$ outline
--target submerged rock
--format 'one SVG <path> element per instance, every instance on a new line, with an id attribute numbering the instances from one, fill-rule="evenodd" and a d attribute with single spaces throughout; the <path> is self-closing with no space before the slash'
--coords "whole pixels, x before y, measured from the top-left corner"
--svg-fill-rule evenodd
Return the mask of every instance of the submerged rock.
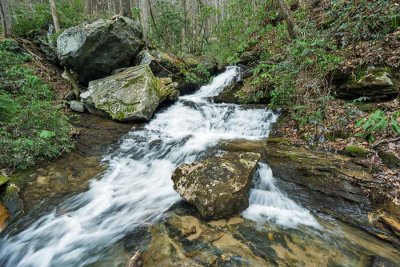
<path id="1" fill-rule="evenodd" d="M 161 100 L 162 94 L 159 84 L 148 66 L 141 65 L 136 67 L 132 67 L 111 76 L 98 80 L 93 81 L 89 83 L 88 91 L 81 94 L 81 98 L 88 108 L 89 112 L 99 115 L 107 115 L 115 120 L 122 121 L 146 121 L 150 119 L 157 108 Z"/>
<path id="2" fill-rule="evenodd" d="M 306 227 L 298 229 L 280 227 L 272 222 L 262 224 L 254 222 L 235 216 L 228 220 L 208 221 L 203 221 L 197 217 L 192 215 L 172 213 L 166 220 L 150 227 L 151 237 L 151 242 L 143 248 L 143 260 L 144 266 L 280 266 L 363 266 L 372 259 L 370 255 L 374 255 L 390 266 L 399 259 L 396 250 L 386 247 L 380 242 L 374 240 L 364 241 L 365 236 L 356 229 L 342 229 L 340 224 L 324 225 L 330 230 L 322 234 Z M 329 235 L 333 232 L 332 227 L 341 229 L 340 237 Z"/>
<path id="3" fill-rule="evenodd" d="M 204 160 L 190 164 L 184 164 L 176 169 L 172 177 L 174 184 L 174 188 L 186 201 L 195 206 L 204 218 L 211 219 L 227 218 L 244 210 L 249 206 L 249 192 L 253 174 L 262 155 L 250 152 L 244 153 L 228 152 L 219 157 L 215 156 Z"/>
<path id="4" fill-rule="evenodd" d="M 60 60 L 63 65 L 77 73 L 79 81 L 84 83 L 107 76 L 114 70 L 118 68 L 128 67 L 133 61 L 143 47 L 142 33 L 139 24 L 128 18 L 124 17 L 118 17 L 113 20 L 105 20 L 101 19 L 89 24 L 83 24 L 66 30 L 57 38 L 57 53 Z"/>
<path id="5" fill-rule="evenodd" d="M 337 81 L 338 85 L 336 90 L 336 94 L 338 98 L 347 99 L 357 99 L 361 98 L 363 100 L 376 101 L 395 98 L 399 95 L 400 91 L 400 86 L 399 82 L 394 79 L 391 74 L 389 69 L 385 68 L 377 68 L 371 67 L 365 70 L 360 71 L 353 77 L 348 77 L 342 78 Z"/>

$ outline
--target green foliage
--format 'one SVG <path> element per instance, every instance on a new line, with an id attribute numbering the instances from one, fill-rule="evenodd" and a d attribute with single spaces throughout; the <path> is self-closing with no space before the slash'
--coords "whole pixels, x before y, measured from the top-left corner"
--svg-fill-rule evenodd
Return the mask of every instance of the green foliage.
<path id="1" fill-rule="evenodd" d="M 47 32 L 48 26 L 52 24 L 52 18 L 50 8 L 48 1 L 43 2 L 45 3 L 38 3 L 31 6 L 24 4 L 19 4 L 14 7 L 14 17 L 13 32 L 16 36 L 29 37 L 33 37 L 41 32 Z M 57 0 L 56 2 L 58 15 L 60 20 L 60 28 L 66 28 L 74 26 L 83 22 L 86 18 L 84 11 L 84 6 L 82 0 L 74 0 L 70 1 L 64 0 Z"/>
<path id="2" fill-rule="evenodd" d="M 249 4 L 247 0 L 227 0 L 225 3 L 224 13 L 230 15 L 224 17 L 220 23 L 216 27 L 212 34 L 212 36 L 208 51 L 221 65 L 234 64 L 238 62 L 240 58 L 240 54 L 245 51 L 257 41 L 257 36 L 263 35 L 263 20 L 266 16 L 264 7 L 265 3 L 256 8 Z"/>
<path id="3" fill-rule="evenodd" d="M 196 84 L 205 84 L 209 82 L 211 77 L 211 75 L 206 66 L 202 64 L 199 64 L 195 67 L 197 68 L 193 68 L 188 71 L 184 71 L 185 79 L 186 81 L 195 83 Z"/>
<path id="4" fill-rule="evenodd" d="M 196 13 L 188 15 L 182 6 L 175 3 L 169 0 L 155 0 L 155 3 L 153 7 L 153 16 L 150 20 L 150 40 L 157 46 L 176 54 L 180 52 L 184 53 L 201 54 L 209 42 L 210 37 L 206 29 L 209 19 L 213 17 L 217 14 L 217 10 L 214 6 L 205 4 L 200 1 L 196 3 L 198 9 Z"/>
<path id="5" fill-rule="evenodd" d="M 368 116 L 360 120 L 355 125 L 362 128 L 362 131 L 354 135 L 356 136 L 364 138 L 370 142 L 375 142 L 377 134 L 382 133 L 388 132 L 394 135 L 400 135 L 400 126 L 397 120 L 400 116 L 400 110 L 397 111 L 390 114 L 385 114 L 385 112 L 381 110 L 376 110 L 375 112 Z"/>
<path id="6" fill-rule="evenodd" d="M 157 7 L 158 13 L 151 18 L 155 20 L 150 22 L 150 39 L 155 43 L 164 48 L 171 49 L 177 49 L 181 45 L 182 41 L 182 30 L 184 27 L 184 18 L 183 11 L 181 7 L 169 1 L 163 0 L 155 0 L 155 6 Z"/>
<path id="7" fill-rule="evenodd" d="M 71 128 L 66 117 L 59 108 L 53 104 L 53 100 L 54 96 L 51 89 L 45 84 L 41 80 L 32 70 L 23 64 L 30 60 L 30 57 L 22 52 L 15 41 L 6 39 L 0 42 L 0 56 L 2 60 L 0 64 L 0 136 L 0 168 L 24 169 L 35 164 L 39 161 L 56 157 L 72 148 L 72 144 L 69 133 Z"/>
<path id="8" fill-rule="evenodd" d="M 396 1 L 382 0 L 371 1 L 367 0 L 354 1 L 337 0 L 331 1 L 332 5 L 326 15 L 327 24 L 334 30 L 342 33 L 343 38 L 348 40 L 343 40 L 344 44 L 355 41 L 377 39 L 382 37 L 386 34 L 395 30 L 399 27 L 400 7 Z"/>
<path id="9" fill-rule="evenodd" d="M 272 56 L 273 52 L 265 51 L 264 56 L 265 60 L 255 67 L 254 74 L 257 78 L 256 81 L 260 83 L 269 83 L 275 88 L 271 93 L 271 106 L 280 107 L 284 106 L 288 107 L 302 107 L 310 95 L 314 95 L 313 99 L 322 102 L 326 100 L 324 95 L 322 89 L 328 86 L 326 78 L 330 73 L 343 58 L 335 54 L 336 47 L 326 38 L 315 36 L 306 36 L 308 37 L 296 39 L 292 42 L 285 45 L 285 49 L 278 57 Z M 296 109 L 292 108 L 293 111 L 301 111 L 301 108 Z M 279 31 L 277 28 L 273 30 Z"/>

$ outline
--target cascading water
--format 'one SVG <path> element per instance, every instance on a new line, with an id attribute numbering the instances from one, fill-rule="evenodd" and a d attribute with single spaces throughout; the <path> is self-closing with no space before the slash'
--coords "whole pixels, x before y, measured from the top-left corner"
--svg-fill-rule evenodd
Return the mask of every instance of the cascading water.
<path id="1" fill-rule="evenodd" d="M 100 180 L 93 180 L 88 191 L 75 196 L 62 203 L 63 213 L 54 211 L 44 216 L 22 232 L 14 236 L 6 237 L 0 241 L 0 265 L 5 267 L 28 266 L 85 266 L 99 259 L 100 251 L 118 241 L 127 233 L 140 225 L 154 223 L 163 216 L 163 212 L 180 199 L 179 195 L 175 192 L 170 178 L 172 173 L 178 165 L 199 159 L 207 148 L 214 146 L 221 140 L 240 139 L 254 140 L 267 138 L 271 124 L 278 118 L 273 112 L 263 109 L 247 109 L 231 104 L 215 104 L 208 101 L 207 97 L 216 95 L 226 86 L 233 82 L 238 77 L 238 67 L 229 67 L 225 72 L 216 77 L 210 85 L 204 86 L 195 94 L 183 97 L 175 104 L 155 117 L 143 130 L 132 132 L 125 136 L 119 148 L 103 160 L 110 166 Z M 318 227 L 318 224 L 308 211 L 300 207 L 279 192 L 273 184 L 272 176 L 267 166 L 262 164 L 257 175 L 258 183 L 251 193 L 251 206 L 244 212 L 244 216 L 253 220 L 274 220 L 279 224 L 290 227 L 300 224 Z"/>

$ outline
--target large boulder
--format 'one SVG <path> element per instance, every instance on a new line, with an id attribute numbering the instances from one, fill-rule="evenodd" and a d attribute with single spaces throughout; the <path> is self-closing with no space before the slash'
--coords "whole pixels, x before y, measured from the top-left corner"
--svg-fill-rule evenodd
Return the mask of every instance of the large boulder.
<path id="1" fill-rule="evenodd" d="M 158 82 L 148 66 L 144 65 L 128 68 L 123 71 L 102 79 L 96 80 L 89 83 L 88 91 L 81 94 L 81 98 L 89 112 L 99 115 L 105 115 L 119 121 L 146 121 L 150 119 L 157 108 L 163 96 Z"/>
<path id="2" fill-rule="evenodd" d="M 359 99 L 373 101 L 377 101 L 389 99 L 392 99 L 398 96 L 400 92 L 400 85 L 398 81 L 392 77 L 390 69 L 384 68 L 380 68 L 370 67 L 366 69 L 357 71 L 354 76 L 336 75 L 338 79 L 334 82 L 338 85 L 336 90 L 336 94 L 338 98 L 354 100 L 352 99 Z"/>
<path id="3" fill-rule="evenodd" d="M 172 177 L 174 184 L 174 188 L 186 201 L 195 206 L 204 219 L 214 219 L 227 218 L 244 210 L 249 206 L 249 192 L 253 174 L 262 155 L 250 152 L 244 153 L 228 152 L 220 156 L 214 156 L 201 161 L 190 164 L 184 164 L 177 168 Z"/>
<path id="4" fill-rule="evenodd" d="M 142 33 L 139 24 L 128 18 L 124 17 L 118 17 L 113 20 L 107 20 L 101 19 L 89 24 L 83 24 L 66 30 L 57 38 L 57 53 L 60 60 L 63 65 L 77 73 L 79 81 L 84 83 L 107 76 L 114 70 L 118 68 L 128 67 L 133 61 L 143 47 Z"/>

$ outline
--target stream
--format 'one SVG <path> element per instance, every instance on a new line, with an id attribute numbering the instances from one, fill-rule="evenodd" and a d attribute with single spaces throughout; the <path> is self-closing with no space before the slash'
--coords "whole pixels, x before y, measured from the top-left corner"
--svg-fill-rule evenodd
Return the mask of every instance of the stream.
<path id="1" fill-rule="evenodd" d="M 267 109 L 254 107 L 250 108 L 233 104 L 214 104 L 209 98 L 218 95 L 224 88 L 238 78 L 239 72 L 238 67 L 228 67 L 226 71 L 214 78 L 210 84 L 203 87 L 194 94 L 180 97 L 179 101 L 155 116 L 152 120 L 141 129 L 132 131 L 123 137 L 119 146 L 102 159 L 107 168 L 100 178 L 91 180 L 88 190 L 63 201 L 58 208 L 40 218 L 18 234 L 11 236 L 7 236 L 0 240 L 0 266 L 8 267 L 87 266 L 102 259 L 102 251 L 112 246 L 137 227 L 154 224 L 164 217 L 165 212 L 182 199 L 173 189 L 171 175 L 176 168 L 183 163 L 191 163 L 206 156 L 208 149 L 214 147 L 222 140 L 260 140 L 268 137 L 270 127 L 277 119 L 278 115 Z M 312 232 L 320 232 L 327 226 L 308 210 L 298 205 L 279 190 L 275 183 L 272 172 L 266 164 L 260 163 L 250 195 L 250 207 L 242 213 L 243 217 L 258 224 L 273 222 L 283 229 L 308 229 Z"/>

